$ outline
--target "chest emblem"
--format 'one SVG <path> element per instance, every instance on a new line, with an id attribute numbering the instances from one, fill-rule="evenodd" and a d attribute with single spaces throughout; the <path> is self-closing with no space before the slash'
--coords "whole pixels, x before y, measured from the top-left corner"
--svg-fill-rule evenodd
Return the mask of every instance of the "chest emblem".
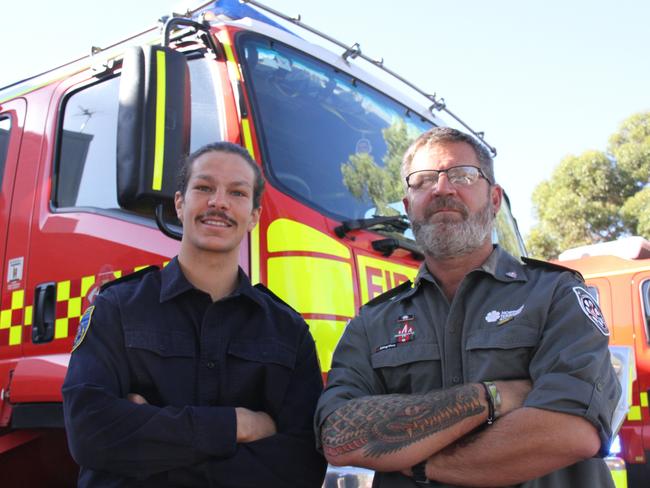
<path id="1" fill-rule="evenodd" d="M 412 341 L 415 337 L 415 328 L 413 324 L 414 320 L 414 315 L 403 315 L 398 318 L 398 324 L 394 335 L 394 339 L 396 343 L 402 343 Z"/>
<path id="2" fill-rule="evenodd" d="M 576 295 L 579 304 L 583 312 L 603 335 L 609 336 L 610 334 L 603 315 L 593 297 L 582 287 L 573 287 L 573 290 Z"/>
<path id="3" fill-rule="evenodd" d="M 502 325 L 512 320 L 517 316 L 523 311 L 525 305 L 523 305 L 515 310 L 509 310 L 501 311 L 493 310 L 486 314 L 485 318 L 486 322 L 491 323 L 497 323 L 497 325 Z"/>

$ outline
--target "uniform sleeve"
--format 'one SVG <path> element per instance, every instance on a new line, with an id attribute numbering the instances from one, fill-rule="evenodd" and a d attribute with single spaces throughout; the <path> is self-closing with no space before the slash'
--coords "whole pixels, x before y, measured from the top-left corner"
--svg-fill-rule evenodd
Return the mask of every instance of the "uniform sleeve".
<path id="1" fill-rule="evenodd" d="M 604 456 L 608 453 L 611 434 L 611 420 L 621 393 L 621 388 L 611 364 L 606 329 L 598 327 L 599 311 L 588 306 L 583 308 L 580 303 L 580 292 L 576 293 L 575 288 L 584 289 L 584 285 L 567 274 L 553 292 L 552 299 L 538 345 L 535 349 L 529 366 L 533 387 L 525 402 L 525 406 L 550 410 L 584 417 L 595 426 L 601 440 L 600 455 Z"/>
<path id="2" fill-rule="evenodd" d="M 385 389 L 380 379 L 373 369 L 371 362 L 371 353 L 367 336 L 364 325 L 365 316 L 363 312 L 349 322 L 333 354 L 331 371 L 329 371 L 326 388 L 318 403 L 314 423 L 318 448 L 322 449 L 320 438 L 320 430 L 327 417 L 350 400 L 364 396 L 386 394 Z"/>
<path id="3" fill-rule="evenodd" d="M 238 444 L 234 455 L 226 459 L 213 459 L 200 464 L 195 468 L 206 473 L 211 486 L 247 487 L 254 486 L 264 486 L 282 488 L 321 488 L 326 470 L 326 460 L 316 449 L 312 423 L 317 401 L 322 391 L 322 378 L 313 339 L 303 322 L 305 332 L 300 345 L 294 370 L 278 417 L 274 418 L 278 430 L 277 434 L 254 442 Z M 175 484 L 185 485 L 181 479 L 171 477 L 170 481 Z M 189 472 L 178 472 L 178 476 L 185 476 Z"/>
<path id="4" fill-rule="evenodd" d="M 117 300 L 110 288 L 97 297 L 86 335 L 82 342 L 72 354 L 62 390 L 65 427 L 72 456 L 81 465 L 94 470 L 102 470 L 129 477 L 146 478 L 153 474 L 197 463 L 211 456 L 219 457 L 232 456 L 236 449 L 236 420 L 234 407 L 209 407 L 136 405 L 125 398 L 130 393 L 129 366 L 125 349 Z"/>

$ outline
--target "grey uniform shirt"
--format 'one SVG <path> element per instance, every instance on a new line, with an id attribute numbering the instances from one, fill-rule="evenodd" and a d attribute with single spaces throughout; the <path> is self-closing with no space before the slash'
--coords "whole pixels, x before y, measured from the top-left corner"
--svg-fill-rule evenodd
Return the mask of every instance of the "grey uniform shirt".
<path id="1" fill-rule="evenodd" d="M 584 417 L 597 428 L 601 441 L 601 456 L 608 453 L 612 415 L 620 395 L 620 387 L 610 362 L 608 346 L 608 330 L 596 305 L 585 293 L 584 283 L 575 274 L 548 263 L 532 261 L 522 264 L 497 246 L 486 262 L 463 279 L 451 304 L 423 264 L 413 286 L 391 296 L 373 300 L 348 325 L 335 351 L 326 389 L 320 399 L 315 420 L 318 439 L 323 421 L 351 398 L 392 393 L 422 393 L 485 380 L 532 379 L 533 387 L 524 406 L 555 411 Z M 601 458 L 592 458 L 520 485 L 526 488 L 603 487 L 614 486 L 605 463 Z M 418 486 L 415 482 L 399 473 L 376 473 L 373 487 L 388 488 Z"/>

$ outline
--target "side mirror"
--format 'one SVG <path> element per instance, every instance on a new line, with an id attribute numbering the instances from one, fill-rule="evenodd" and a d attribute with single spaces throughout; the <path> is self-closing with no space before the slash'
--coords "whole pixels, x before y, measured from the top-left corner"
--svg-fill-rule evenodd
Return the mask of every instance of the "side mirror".
<path id="1" fill-rule="evenodd" d="M 189 142 L 191 117 L 189 69 L 184 55 L 169 48 L 158 46 L 132 47 L 126 52 L 123 61 L 120 85 L 117 136 L 117 182 L 118 202 L 125 209 L 150 212 L 160 204 L 172 205 L 176 186 L 176 179 L 181 160 L 189 151 Z"/>

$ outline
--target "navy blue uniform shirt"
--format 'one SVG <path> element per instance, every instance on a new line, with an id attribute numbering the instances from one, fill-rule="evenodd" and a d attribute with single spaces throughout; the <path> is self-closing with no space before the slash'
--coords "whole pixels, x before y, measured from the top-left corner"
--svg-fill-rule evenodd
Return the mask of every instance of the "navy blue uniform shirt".
<path id="1" fill-rule="evenodd" d="M 65 422 L 71 454 L 81 466 L 79 487 L 139 486 L 320 487 L 325 473 L 325 459 L 316 451 L 311 419 L 323 384 L 313 340 L 304 321 L 294 310 L 253 286 L 240 268 L 238 287 L 232 294 L 216 302 L 188 282 L 175 258 L 165 268 L 125 279 L 103 290 L 85 319 L 91 321 L 85 337 L 72 354 L 63 389 Z M 278 434 L 250 443 L 237 443 L 235 406 L 268 413 L 276 423 Z M 126 399 L 129 393 L 141 394 L 149 403 L 141 406 Z"/>

